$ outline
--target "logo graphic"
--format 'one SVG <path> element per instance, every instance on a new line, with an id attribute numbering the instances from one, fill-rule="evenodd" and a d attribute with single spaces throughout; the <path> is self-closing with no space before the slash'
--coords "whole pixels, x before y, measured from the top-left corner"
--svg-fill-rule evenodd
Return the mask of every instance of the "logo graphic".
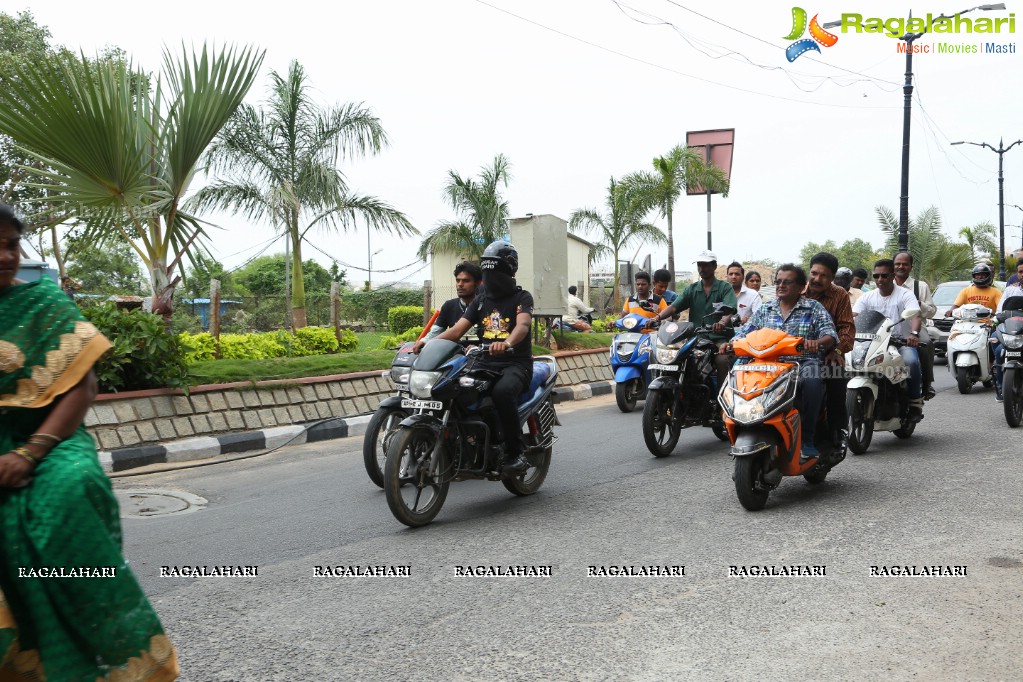
<path id="1" fill-rule="evenodd" d="M 793 62 L 804 53 L 811 50 L 821 52 L 818 43 L 825 47 L 834 46 L 838 40 L 837 36 L 828 32 L 821 28 L 818 22 L 818 15 L 814 15 L 809 24 L 809 31 L 811 38 L 799 39 L 807 29 L 807 12 L 799 7 L 792 7 L 792 14 L 793 22 L 791 31 L 784 39 L 789 40 L 796 40 L 786 50 L 786 57 L 789 62 Z"/>

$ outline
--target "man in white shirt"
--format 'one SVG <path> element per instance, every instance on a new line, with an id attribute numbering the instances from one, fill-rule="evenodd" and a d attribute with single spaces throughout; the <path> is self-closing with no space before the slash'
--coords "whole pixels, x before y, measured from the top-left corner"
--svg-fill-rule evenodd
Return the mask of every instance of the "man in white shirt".
<path id="1" fill-rule="evenodd" d="M 910 275 L 913 265 L 913 257 L 909 252 L 903 251 L 895 255 L 893 259 L 895 270 L 895 281 L 897 285 L 912 291 L 919 303 L 922 321 L 920 332 L 920 344 L 918 351 L 920 357 L 922 374 L 923 394 L 925 400 L 929 400 L 935 396 L 933 385 L 934 348 L 925 321 L 933 318 L 937 309 L 933 301 L 929 285 L 923 281 L 913 279 Z"/>
<path id="2" fill-rule="evenodd" d="M 726 278 L 735 293 L 737 301 L 737 309 L 742 323 L 746 323 L 760 306 L 762 301 L 759 292 L 744 285 L 744 268 L 740 263 L 732 261 L 726 269 Z"/>
<path id="3" fill-rule="evenodd" d="M 576 296 L 577 291 L 577 287 L 573 285 L 568 288 L 568 295 L 566 299 L 566 313 L 562 318 L 563 322 L 578 331 L 587 332 L 591 330 L 591 325 L 581 318 L 582 316 L 594 312 L 593 308 L 586 306 L 582 300 Z"/>
<path id="4" fill-rule="evenodd" d="M 895 285 L 895 265 L 892 259 L 883 259 L 875 262 L 873 276 L 877 284 L 877 288 L 864 294 L 853 306 L 853 316 L 872 310 L 884 314 L 888 319 L 901 321 L 893 328 L 893 336 L 899 336 L 905 339 L 906 345 L 899 348 L 900 354 L 905 362 L 910 373 L 908 390 L 911 401 L 910 406 L 912 417 L 918 421 L 922 416 L 922 375 L 918 351 L 920 328 L 922 321 L 919 315 L 909 320 L 900 320 L 905 310 L 920 309 L 920 304 L 911 290 Z"/>

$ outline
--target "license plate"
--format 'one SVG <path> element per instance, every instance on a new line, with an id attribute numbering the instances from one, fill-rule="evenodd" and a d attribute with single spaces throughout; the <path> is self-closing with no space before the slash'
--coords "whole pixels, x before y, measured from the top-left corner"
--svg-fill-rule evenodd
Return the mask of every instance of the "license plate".
<path id="1" fill-rule="evenodd" d="M 1005 353 L 1005 359 L 1015 358 L 1019 358 L 1023 357 L 1023 351 L 1017 350 L 1016 351 L 1006 350 Z"/>
<path id="2" fill-rule="evenodd" d="M 402 399 L 401 403 L 401 407 L 405 409 L 416 409 L 439 410 L 443 410 L 443 403 L 440 401 L 432 401 L 408 399 Z"/>
<path id="3" fill-rule="evenodd" d="M 673 365 L 649 364 L 648 369 L 652 371 L 655 370 L 665 372 L 675 372 L 679 371 L 679 365 Z"/>
<path id="4" fill-rule="evenodd" d="M 877 338 L 877 334 L 867 333 L 859 333 L 855 334 L 855 341 L 872 341 Z"/>

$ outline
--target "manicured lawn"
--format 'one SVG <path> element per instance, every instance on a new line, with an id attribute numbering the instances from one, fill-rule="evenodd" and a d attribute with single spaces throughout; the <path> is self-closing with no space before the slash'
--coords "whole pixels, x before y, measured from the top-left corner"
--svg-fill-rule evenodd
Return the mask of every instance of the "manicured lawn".
<path id="1" fill-rule="evenodd" d="M 194 363 L 189 368 L 189 385 L 236 382 L 240 381 L 281 380 L 375 370 L 388 369 L 394 356 L 393 351 L 376 350 L 371 351 L 293 358 L 279 358 L 255 360 L 217 360 Z"/>
<path id="2" fill-rule="evenodd" d="M 377 332 L 369 332 L 355 333 L 358 341 L 357 351 L 364 351 L 377 350 L 382 339 L 392 335 L 386 331 L 379 331 Z"/>

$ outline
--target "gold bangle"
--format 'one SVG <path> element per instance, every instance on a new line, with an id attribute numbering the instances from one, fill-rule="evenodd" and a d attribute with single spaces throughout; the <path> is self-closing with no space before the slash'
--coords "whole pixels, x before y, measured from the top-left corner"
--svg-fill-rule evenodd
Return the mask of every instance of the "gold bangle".
<path id="1" fill-rule="evenodd" d="M 23 446 L 20 446 L 10 451 L 10 452 L 21 456 L 32 463 L 34 466 L 39 464 L 39 460 L 29 453 Z"/>
<path id="2" fill-rule="evenodd" d="M 41 433 L 37 432 L 30 435 L 28 439 L 30 441 L 34 438 L 42 438 L 51 440 L 55 446 L 62 442 L 63 439 L 51 434 Z"/>

